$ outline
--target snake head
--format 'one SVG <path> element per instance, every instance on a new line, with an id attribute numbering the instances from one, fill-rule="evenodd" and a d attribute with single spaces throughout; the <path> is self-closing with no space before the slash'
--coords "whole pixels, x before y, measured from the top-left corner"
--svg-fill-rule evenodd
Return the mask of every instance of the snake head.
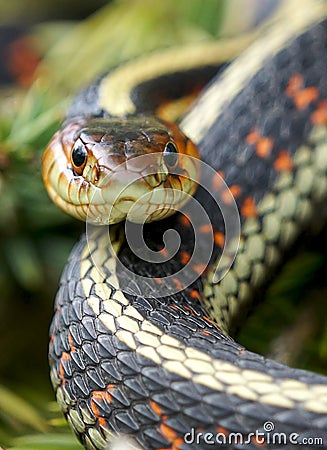
<path id="1" fill-rule="evenodd" d="M 199 164 L 197 147 L 180 131 L 177 125 L 156 118 L 135 116 L 126 119 L 114 118 L 79 118 L 66 122 L 61 130 L 56 133 L 44 152 L 42 168 L 43 178 L 48 192 L 53 201 L 62 209 L 73 216 L 85 221 L 102 224 L 109 224 L 128 219 L 135 222 L 147 222 L 167 217 L 179 209 L 195 191 L 199 180 Z"/>

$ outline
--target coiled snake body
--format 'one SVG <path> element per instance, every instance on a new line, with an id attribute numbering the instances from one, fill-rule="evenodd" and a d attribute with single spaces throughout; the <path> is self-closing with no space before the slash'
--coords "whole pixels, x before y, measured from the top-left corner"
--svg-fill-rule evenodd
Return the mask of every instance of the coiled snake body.
<path id="1" fill-rule="evenodd" d="M 302 2 L 289 20 L 285 17 L 277 21 L 213 82 L 181 123 L 181 129 L 197 144 L 203 161 L 214 169 L 215 177 L 199 180 L 197 173 L 197 150 L 187 138 L 165 120 L 148 118 L 149 110 L 157 108 L 162 101 L 142 102 L 141 89 L 151 93 L 151 81 L 142 74 L 145 66 L 139 63 L 115 71 L 88 88 L 75 102 L 67 124 L 54 138 L 45 153 L 43 174 L 50 195 L 73 215 L 95 222 L 121 221 L 136 196 L 149 196 L 154 206 L 150 208 L 143 201 L 133 217 L 137 223 L 145 209 L 150 220 L 162 218 L 183 207 L 186 198 L 196 190 L 190 179 L 218 193 L 228 215 L 236 205 L 240 216 L 241 234 L 235 261 L 230 256 L 237 240 L 237 226 L 228 240 L 220 212 L 205 188 L 199 188 L 195 195 L 209 217 L 209 225 L 200 221 L 198 233 L 191 227 L 198 220 L 186 211 L 144 227 L 145 239 L 151 250 L 166 257 L 155 264 L 135 255 L 123 238 L 120 224 L 88 229 L 72 252 L 61 279 L 51 331 L 50 356 L 52 382 L 64 414 L 85 447 L 102 450 L 116 433 L 131 434 L 145 449 L 246 448 L 293 448 L 310 443 L 312 448 L 327 445 L 327 380 L 322 376 L 290 368 L 249 352 L 230 338 L 227 333 L 234 326 L 237 315 L 264 286 L 272 271 L 281 264 L 283 257 L 313 220 L 323 219 L 327 188 L 327 1 Z M 210 234 L 213 248 L 205 268 L 200 259 L 191 260 L 195 239 Z M 173 257 L 168 259 L 162 239 L 163 232 L 174 228 L 181 237 L 180 247 Z M 137 131 L 124 123 L 125 138 L 116 126 L 118 116 L 131 116 L 140 111 L 141 119 L 132 118 Z M 214 64 L 203 52 L 198 72 L 194 71 L 195 63 L 186 58 L 193 67 L 192 77 L 208 68 L 211 76 Z M 134 165 L 143 142 L 148 158 L 145 166 Z M 135 184 L 121 196 L 122 182 L 126 178 Z M 125 79 L 129 96 L 115 97 Z M 182 192 L 171 200 L 161 187 Z M 131 88 L 125 72 L 134 75 L 138 89 Z M 167 80 L 180 76 L 173 62 Z M 187 265 L 186 282 L 175 275 Z M 137 234 L 137 225 L 129 225 L 131 235 Z M 222 264 L 224 277 L 217 272 L 218 261 Z M 175 153 L 192 156 L 184 162 Z M 101 155 L 101 144 L 106 146 L 106 156 Z M 216 324 L 208 316 L 208 309 L 216 319 Z M 153 63 L 157 71 L 157 79 L 162 68 Z M 119 219 L 108 219 L 111 213 Z M 226 60 L 224 54 L 218 65 Z"/>

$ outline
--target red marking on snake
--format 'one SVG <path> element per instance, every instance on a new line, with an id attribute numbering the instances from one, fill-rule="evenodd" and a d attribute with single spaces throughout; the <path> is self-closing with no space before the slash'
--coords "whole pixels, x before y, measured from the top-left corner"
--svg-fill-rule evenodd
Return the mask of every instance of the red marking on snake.
<path id="1" fill-rule="evenodd" d="M 199 232 L 207 234 L 208 233 L 213 233 L 213 229 L 211 224 L 205 224 L 201 226 L 198 229 Z"/>
<path id="2" fill-rule="evenodd" d="M 180 259 L 182 264 L 185 265 L 188 263 L 191 258 L 191 256 L 188 252 L 184 251 L 181 251 L 180 254 Z"/>
<path id="3" fill-rule="evenodd" d="M 222 232 L 218 232 L 218 231 L 214 233 L 214 238 L 215 244 L 221 248 L 223 248 L 225 243 L 225 236 Z"/>
<path id="4" fill-rule="evenodd" d="M 245 198 L 245 199 L 241 208 L 241 213 L 244 217 L 249 218 L 254 217 L 257 215 L 257 211 L 256 206 L 254 200 L 250 197 Z"/>
<path id="5" fill-rule="evenodd" d="M 202 301 L 203 301 L 203 299 L 199 292 L 195 289 L 193 289 L 190 293 L 190 297 L 197 300 Z"/>
<path id="6" fill-rule="evenodd" d="M 229 188 L 226 189 L 221 193 L 221 197 L 224 203 L 228 205 L 232 204 L 235 198 L 236 197 L 240 195 L 241 189 L 239 186 L 235 185 L 234 185 Z"/>
<path id="7" fill-rule="evenodd" d="M 262 137 L 258 142 L 256 148 L 256 152 L 259 157 L 264 158 L 268 157 L 273 147 L 273 141 L 271 138 L 267 137 Z"/>
<path id="8" fill-rule="evenodd" d="M 229 433 L 227 429 L 223 427 L 219 426 L 218 425 L 216 429 L 217 433 L 222 434 L 226 437 L 227 437 Z"/>
<path id="9" fill-rule="evenodd" d="M 293 170 L 294 164 L 290 155 L 288 151 L 286 150 L 282 150 L 279 154 L 277 158 L 274 163 L 274 167 L 277 171 L 281 172 Z"/>
<path id="10" fill-rule="evenodd" d="M 293 97 L 302 89 L 303 85 L 303 78 L 300 74 L 296 74 L 290 78 L 288 85 L 285 92 L 289 97 Z"/>
<path id="11" fill-rule="evenodd" d="M 159 253 L 161 253 L 164 257 L 168 257 L 169 255 L 167 250 L 165 247 L 161 249 L 160 248 Z"/>
<path id="12" fill-rule="evenodd" d="M 181 290 L 183 290 L 184 289 L 184 285 L 183 284 L 179 279 L 174 277 L 173 280 L 173 281 L 178 289 Z"/>
<path id="13" fill-rule="evenodd" d="M 185 305 L 184 308 L 185 309 L 190 312 L 193 317 L 195 314 L 194 310 L 189 306 Z"/>
<path id="14" fill-rule="evenodd" d="M 111 391 L 115 389 L 114 385 L 109 384 L 106 391 L 93 391 L 91 399 L 91 408 L 95 416 L 98 420 L 100 425 L 105 426 L 107 425 L 106 420 L 105 418 L 101 416 L 98 406 L 96 403 L 104 402 L 105 403 L 110 404 L 112 400 L 112 397 L 109 391 Z"/>
<path id="15" fill-rule="evenodd" d="M 211 324 L 214 324 L 215 326 L 215 323 L 211 318 L 206 316 L 202 316 L 204 320 L 205 320 Z"/>
<path id="16" fill-rule="evenodd" d="M 305 89 L 301 92 L 297 94 L 297 95 L 294 99 L 295 104 L 298 109 L 304 109 L 308 107 L 310 103 L 314 102 L 319 96 L 319 92 L 317 88 L 313 87 L 310 87 Z"/>
<path id="17" fill-rule="evenodd" d="M 76 351 L 76 347 L 73 344 L 73 339 L 71 333 L 68 333 L 68 341 L 70 349 L 72 352 Z"/>
<path id="18" fill-rule="evenodd" d="M 245 139 L 247 143 L 251 145 L 255 145 L 257 155 L 262 158 L 266 158 L 269 156 L 274 144 L 274 142 L 271 138 L 263 136 L 262 135 L 259 130 L 253 128 L 250 132 L 246 137 Z"/>
<path id="19" fill-rule="evenodd" d="M 177 435 L 176 431 L 174 430 L 166 424 L 164 423 L 168 418 L 168 416 L 163 414 L 163 412 L 161 408 L 155 401 L 151 400 L 150 401 L 150 406 L 153 411 L 157 415 L 161 418 L 161 423 L 159 427 L 160 433 L 172 444 L 171 447 L 163 449 L 163 448 L 157 450 L 179 450 L 181 445 L 185 442 L 184 441 L 183 439 Z"/>
<path id="20" fill-rule="evenodd" d="M 59 369 L 59 377 L 61 380 L 64 387 L 66 383 L 65 377 L 65 373 L 63 363 L 69 360 L 70 358 L 70 354 L 66 352 L 63 352 L 61 356 L 60 364 Z"/>
<path id="21" fill-rule="evenodd" d="M 181 446 L 182 444 L 183 446 L 184 442 L 183 438 L 179 437 L 175 430 L 174 430 L 166 424 L 162 423 L 160 426 L 160 431 L 163 436 L 172 444 L 170 448 L 172 449 L 170 450 L 179 450 Z"/>
<path id="22" fill-rule="evenodd" d="M 285 91 L 287 95 L 293 99 L 295 106 L 299 109 L 304 109 L 308 107 L 311 103 L 318 99 L 319 95 L 319 91 L 316 87 L 312 86 L 310 87 L 304 88 L 304 81 L 302 75 L 298 74 L 292 76 Z"/>
<path id="23" fill-rule="evenodd" d="M 257 143 L 261 136 L 259 131 L 254 128 L 250 130 L 250 132 L 246 137 L 245 139 L 247 143 L 251 145 L 255 145 Z"/>
<path id="24" fill-rule="evenodd" d="M 205 330 L 200 330 L 199 332 L 204 335 L 210 335 L 211 333 L 209 331 Z"/>
<path id="25" fill-rule="evenodd" d="M 325 100 L 324 100 L 320 102 L 319 103 L 316 110 L 312 113 L 311 118 L 311 122 L 315 125 L 326 125 L 327 123 L 327 101 Z"/>
<path id="26" fill-rule="evenodd" d="M 179 217 L 179 219 L 180 223 L 186 227 L 189 227 L 191 223 L 190 218 L 185 214 L 181 214 Z"/>
<path id="27" fill-rule="evenodd" d="M 234 197 L 238 197 L 240 195 L 241 191 L 241 187 L 237 185 L 232 185 L 229 189 L 232 194 Z"/>
<path id="28" fill-rule="evenodd" d="M 157 282 L 159 284 L 163 284 L 164 282 L 161 278 L 155 277 L 154 278 L 155 282 Z"/>
<path id="29" fill-rule="evenodd" d="M 254 443 L 255 446 L 263 448 L 263 447 L 267 447 L 266 446 L 264 442 L 262 442 L 262 438 L 260 438 L 261 440 L 260 442 L 256 436 L 252 436 L 252 438 L 251 438 L 253 443 Z"/>
<path id="30" fill-rule="evenodd" d="M 224 185 L 223 180 L 224 177 L 223 172 L 219 171 L 218 170 L 214 176 L 213 175 L 212 182 L 212 188 L 217 191 L 218 190 Z"/>
<path id="31" fill-rule="evenodd" d="M 156 414 L 159 416 L 162 416 L 163 413 L 161 408 L 155 401 L 151 400 L 150 401 L 150 406 L 155 413 Z"/>
<path id="32" fill-rule="evenodd" d="M 192 268 L 196 273 L 201 274 L 204 272 L 207 266 L 206 264 L 201 264 L 202 263 L 198 264 L 194 264 L 193 263 Z"/>

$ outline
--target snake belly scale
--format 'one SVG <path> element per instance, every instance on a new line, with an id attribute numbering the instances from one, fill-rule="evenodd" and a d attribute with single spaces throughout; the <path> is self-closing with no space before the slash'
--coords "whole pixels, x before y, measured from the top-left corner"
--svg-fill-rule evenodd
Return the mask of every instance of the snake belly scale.
<path id="1" fill-rule="evenodd" d="M 213 189 L 221 190 L 224 200 L 224 180 L 234 197 L 241 219 L 241 235 L 238 252 L 231 268 L 221 281 L 217 281 L 217 264 L 224 246 L 224 225 L 220 214 L 212 205 L 204 190 L 198 189 L 195 196 L 209 214 L 214 238 L 214 248 L 207 270 L 193 264 L 196 281 L 172 294 L 156 298 L 151 287 L 140 289 L 137 276 L 142 275 L 156 280 L 159 286 L 163 277 L 176 272 L 189 261 L 194 235 L 187 215 L 176 214 L 145 226 L 145 235 L 150 247 L 159 252 L 162 248 L 162 235 L 168 229 L 176 229 L 181 237 L 181 247 L 173 259 L 157 264 L 150 264 L 135 256 L 123 238 L 121 224 L 92 228 L 74 248 L 61 278 L 51 330 L 50 354 L 51 376 L 58 401 L 67 419 L 84 446 L 91 449 L 105 449 L 115 434 L 131 434 L 144 449 L 248 448 L 297 448 L 300 443 L 311 442 L 311 448 L 327 446 L 327 380 L 323 376 L 291 368 L 249 352 L 230 338 L 228 332 L 235 327 L 237 316 L 261 291 L 272 273 L 283 261 L 284 256 L 314 221 L 323 221 L 327 189 L 327 2 L 323 0 L 288 2 L 295 9 L 291 19 L 280 17 L 215 79 L 180 123 L 180 128 L 198 147 L 203 160 L 220 175 L 211 179 Z M 68 118 L 69 138 L 62 137 L 62 129 L 53 142 L 77 149 L 73 163 L 83 162 L 83 149 L 73 139 L 80 124 L 84 127 L 87 120 L 116 120 L 118 115 L 134 116 L 141 94 L 126 97 L 128 102 L 110 98 L 110 91 L 119 78 L 119 70 L 138 73 L 139 63 L 133 63 L 100 79 L 76 99 Z M 69 175 L 59 176 L 51 143 L 44 158 L 44 177 L 51 196 L 56 197 L 53 186 L 63 189 L 66 202 L 68 191 L 61 187 Z M 197 151 L 183 134 L 177 139 L 174 128 L 166 139 L 161 132 L 160 151 L 166 151 L 168 144 L 177 142 L 194 156 Z M 76 133 L 85 145 L 97 145 L 101 139 L 92 139 L 99 130 L 93 121 L 88 136 Z M 85 182 L 70 160 L 65 170 L 78 179 L 80 192 Z M 119 253 L 119 261 L 137 275 L 127 276 L 119 267 L 114 252 Z M 279 432 L 282 440 L 270 441 L 272 431 Z M 138 87 L 144 79 L 143 88 L 150 81 L 139 74 Z M 87 170 L 92 178 L 96 165 L 92 163 Z M 69 205 L 79 197 L 74 190 Z M 128 81 L 128 93 L 135 92 Z M 211 71 L 215 63 L 206 61 Z M 201 233 L 208 233 L 208 227 L 203 227 Z M 107 246 L 109 232 L 112 247 Z M 149 111 L 144 107 L 142 113 L 148 115 Z"/>

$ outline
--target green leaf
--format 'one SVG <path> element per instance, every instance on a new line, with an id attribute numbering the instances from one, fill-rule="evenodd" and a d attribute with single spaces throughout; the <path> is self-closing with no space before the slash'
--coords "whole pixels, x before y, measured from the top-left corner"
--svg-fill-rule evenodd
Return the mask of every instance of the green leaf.
<path id="1" fill-rule="evenodd" d="M 48 433 L 46 434 L 41 434 L 29 435 L 23 436 L 18 438 L 13 441 L 13 447 L 8 447 L 12 450 L 76 450 L 80 450 L 83 448 L 78 442 L 74 435 L 70 433 Z"/>
<path id="2" fill-rule="evenodd" d="M 22 398 L 4 386 L 0 384 L 0 411 L 2 412 L 2 416 L 6 419 L 26 425 L 27 425 L 38 431 L 46 432 L 48 428 L 47 424 L 45 421 L 31 404 L 27 402 Z"/>

